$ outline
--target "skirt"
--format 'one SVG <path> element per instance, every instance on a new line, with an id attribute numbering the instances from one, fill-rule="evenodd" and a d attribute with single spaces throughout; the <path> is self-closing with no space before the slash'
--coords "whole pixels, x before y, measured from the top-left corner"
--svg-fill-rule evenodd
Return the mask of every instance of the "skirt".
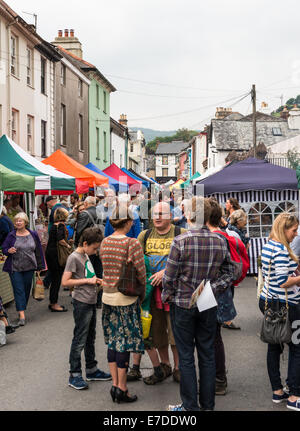
<path id="1" fill-rule="evenodd" d="M 104 338 L 105 344 L 107 344 L 109 349 L 122 353 L 125 352 L 144 353 L 143 330 L 142 332 L 141 313 L 139 303 L 137 300 L 134 304 L 127 306 L 112 306 L 105 304 L 102 305 L 102 323 L 104 334 Z"/>

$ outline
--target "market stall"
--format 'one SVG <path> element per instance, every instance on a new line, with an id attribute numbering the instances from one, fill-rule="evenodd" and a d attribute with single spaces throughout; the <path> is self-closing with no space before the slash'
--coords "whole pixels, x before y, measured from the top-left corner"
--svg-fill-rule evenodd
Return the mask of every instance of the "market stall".
<path id="1" fill-rule="evenodd" d="M 3 197 L 3 192 L 9 192 L 16 193 L 14 192 L 34 193 L 35 189 L 35 178 L 31 176 L 23 175 L 12 171 L 4 166 L 0 164 L 0 215 L 2 211 Z M 6 304 L 14 300 L 14 295 L 9 276 L 7 273 L 2 271 L 3 267 L 6 258 L 0 251 L 0 295 L 2 298 L 3 304 Z"/>
<path id="2" fill-rule="evenodd" d="M 128 185 L 117 180 L 111 177 L 104 172 L 92 163 L 88 163 L 85 167 L 90 170 L 99 174 L 107 178 L 108 178 L 109 184 L 109 186 L 113 187 L 116 192 L 123 192 L 123 193 L 127 192 L 128 188 Z"/>
<path id="3" fill-rule="evenodd" d="M 204 196 L 214 196 L 220 204 L 225 205 L 226 200 L 231 197 L 237 198 L 241 206 L 245 211 L 247 215 L 247 232 L 250 238 L 250 247 L 249 251 L 250 265 L 249 274 L 257 274 L 257 257 L 260 255 L 263 245 L 267 242 L 275 217 L 284 211 L 295 212 L 298 214 L 299 208 L 299 199 L 297 179 L 295 170 L 274 165 L 266 161 L 253 158 L 249 158 L 240 162 L 229 164 L 220 171 L 204 179 L 200 177 L 196 185 L 196 193 L 198 185 L 204 185 Z"/>
<path id="4" fill-rule="evenodd" d="M 150 182 L 146 180 L 139 177 L 130 171 L 125 168 L 122 168 L 121 170 L 130 177 L 137 181 L 141 181 L 143 185 L 147 188 L 151 187 L 150 186 Z"/>
<path id="5" fill-rule="evenodd" d="M 124 183 L 128 185 L 131 192 L 134 192 L 141 191 L 142 187 L 142 181 L 133 179 L 132 177 L 128 175 L 120 169 L 117 165 L 113 163 L 107 168 L 103 170 L 103 172 L 120 182 Z"/>

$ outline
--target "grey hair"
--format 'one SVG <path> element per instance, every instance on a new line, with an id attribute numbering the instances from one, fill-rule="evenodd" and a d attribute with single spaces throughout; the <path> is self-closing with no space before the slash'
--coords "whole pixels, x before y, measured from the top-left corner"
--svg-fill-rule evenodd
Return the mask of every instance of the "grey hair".
<path id="1" fill-rule="evenodd" d="M 93 206 L 91 205 L 96 206 L 96 198 L 92 196 L 88 196 L 85 200 L 84 202 L 87 204 Z"/>

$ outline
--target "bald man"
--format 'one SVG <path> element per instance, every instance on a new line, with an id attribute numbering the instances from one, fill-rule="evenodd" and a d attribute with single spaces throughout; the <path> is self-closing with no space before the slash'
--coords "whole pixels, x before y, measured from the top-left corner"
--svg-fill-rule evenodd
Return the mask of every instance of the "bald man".
<path id="1" fill-rule="evenodd" d="M 152 295 L 150 312 L 152 316 L 152 321 L 149 339 L 145 340 L 145 345 L 154 369 L 154 373 L 150 376 L 143 379 L 145 384 L 152 385 L 162 381 L 173 374 L 173 378 L 178 384 L 180 380 L 179 367 L 179 360 L 170 321 L 169 304 L 163 304 L 161 300 L 162 280 L 167 260 L 174 237 L 185 232 L 185 229 L 171 225 L 172 217 L 169 204 L 165 202 L 159 202 L 153 207 L 152 214 L 153 223 L 154 227 L 152 229 L 144 230 L 138 237 L 144 252 L 144 254 L 148 256 L 152 275 L 150 278 L 151 283 L 154 289 Z M 142 377 L 139 369 L 140 359 L 140 355 L 134 355 L 133 367 L 128 374 L 128 380 L 137 380 Z M 169 353 L 169 345 L 171 345 L 174 361 L 174 367 L 173 372 L 170 364 Z"/>

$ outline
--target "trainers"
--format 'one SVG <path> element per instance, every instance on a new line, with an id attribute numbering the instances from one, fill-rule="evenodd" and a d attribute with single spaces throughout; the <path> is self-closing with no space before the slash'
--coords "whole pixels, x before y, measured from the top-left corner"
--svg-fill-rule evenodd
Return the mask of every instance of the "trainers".
<path id="1" fill-rule="evenodd" d="M 78 390 L 88 389 L 88 384 L 83 380 L 82 376 L 78 376 L 74 377 L 70 376 L 68 385 Z"/>
<path id="2" fill-rule="evenodd" d="M 288 400 L 287 403 L 287 408 L 298 411 L 300 411 L 300 399 L 295 400 L 297 401 L 292 402 Z"/>
<path id="3" fill-rule="evenodd" d="M 167 409 L 167 411 L 186 411 L 183 406 L 183 404 L 179 404 L 177 405 L 169 405 Z"/>
<path id="4" fill-rule="evenodd" d="M 290 390 L 287 384 L 286 385 L 283 389 L 283 391 L 287 394 L 289 394 Z"/>
<path id="5" fill-rule="evenodd" d="M 180 373 L 179 369 L 175 369 L 175 367 L 172 374 L 173 374 L 173 380 L 178 383 L 180 383 Z"/>
<path id="6" fill-rule="evenodd" d="M 164 379 L 165 378 L 167 378 L 172 375 L 172 369 L 170 365 L 164 363 L 160 363 L 160 365 L 165 375 Z"/>
<path id="7" fill-rule="evenodd" d="M 111 375 L 102 371 L 98 369 L 93 373 L 87 374 L 86 375 L 86 380 L 89 381 L 108 381 L 112 379 Z"/>
<path id="8" fill-rule="evenodd" d="M 224 379 L 220 379 L 216 378 L 215 383 L 215 395 L 226 395 L 227 391 L 227 381 L 226 376 Z"/>
<path id="9" fill-rule="evenodd" d="M 127 374 L 127 381 L 134 381 L 138 380 L 142 378 L 142 375 L 139 369 L 131 368 L 129 372 Z"/>
<path id="10" fill-rule="evenodd" d="M 284 393 L 281 395 L 280 395 L 273 393 L 272 400 L 275 403 L 280 403 L 287 400 L 289 396 L 289 394 L 285 393 Z"/>

